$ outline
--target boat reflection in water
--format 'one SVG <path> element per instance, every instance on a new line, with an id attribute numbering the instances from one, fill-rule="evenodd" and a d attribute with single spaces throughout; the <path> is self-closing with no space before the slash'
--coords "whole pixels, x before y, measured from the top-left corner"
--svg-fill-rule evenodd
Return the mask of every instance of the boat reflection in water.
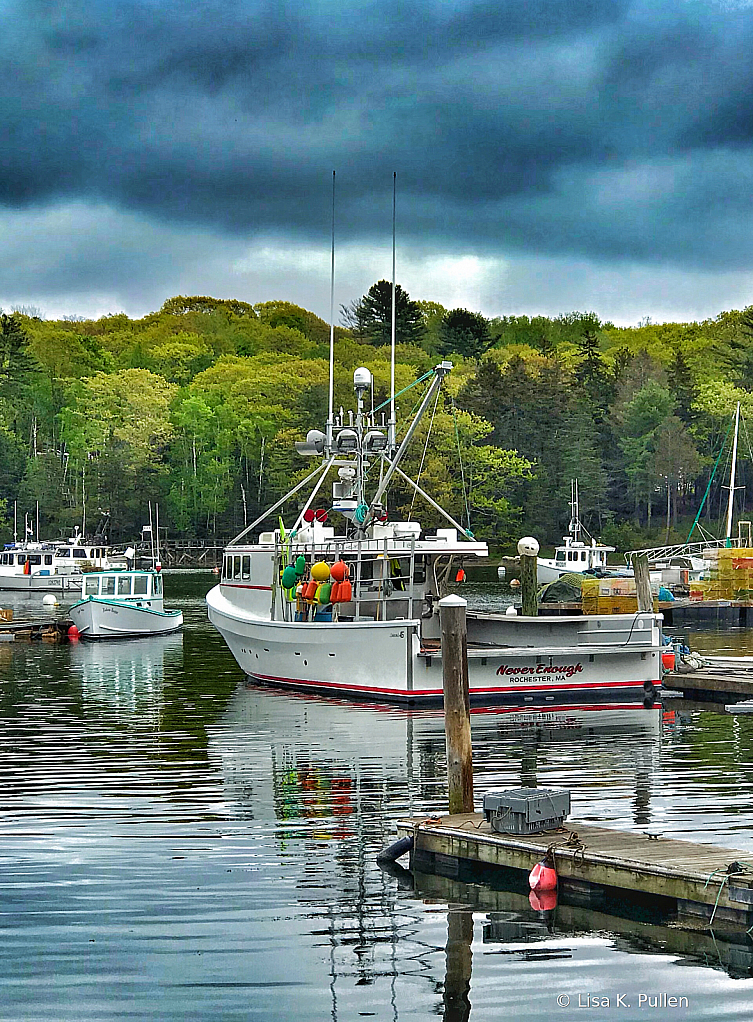
<path id="1" fill-rule="evenodd" d="M 69 645 L 71 672 L 80 678 L 82 696 L 85 702 L 94 702 L 126 710 L 158 710 L 162 702 L 162 693 L 166 665 L 180 670 L 183 665 L 183 636 L 179 631 L 168 635 L 154 636 L 116 643 L 78 643 Z"/>
<path id="2" fill-rule="evenodd" d="M 373 815 L 381 833 L 389 834 L 393 819 L 410 813 L 447 812 L 444 716 L 441 711 L 366 705 L 259 689 L 252 685 L 237 689 L 210 740 L 210 754 L 221 758 L 227 798 L 236 801 L 240 810 L 253 790 L 255 805 L 272 805 L 279 824 L 305 831 L 313 818 L 328 822 L 321 827 L 321 837 L 350 837 L 349 816 Z M 472 712 L 476 801 L 491 787 L 536 785 L 539 760 L 544 760 L 548 784 L 554 768 L 563 776 L 573 771 L 574 784 L 594 784 L 604 801 L 605 817 L 624 819 L 627 825 L 645 825 L 649 819 L 651 779 L 661 735 L 661 709 L 635 704 L 546 707 L 495 707 Z M 575 761 L 572 748 L 591 742 L 589 768 Z M 262 733 L 271 739 L 262 746 L 252 739 Z M 321 734 L 330 736 L 323 748 Z"/>

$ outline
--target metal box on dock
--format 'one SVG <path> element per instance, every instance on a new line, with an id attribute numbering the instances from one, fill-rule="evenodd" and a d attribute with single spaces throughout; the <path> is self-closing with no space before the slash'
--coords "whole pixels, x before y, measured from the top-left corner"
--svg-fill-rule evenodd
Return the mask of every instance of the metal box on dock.
<path id="1" fill-rule="evenodd" d="M 485 793 L 483 801 L 484 814 L 494 832 L 513 834 L 529 834 L 559 828 L 570 811 L 570 792 L 566 790 L 530 788 L 519 788 L 510 790 L 492 791 Z"/>

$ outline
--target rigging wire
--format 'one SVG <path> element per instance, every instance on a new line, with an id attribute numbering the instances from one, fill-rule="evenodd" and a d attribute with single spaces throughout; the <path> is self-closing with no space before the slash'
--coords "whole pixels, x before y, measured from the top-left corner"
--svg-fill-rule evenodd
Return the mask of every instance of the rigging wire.
<path id="1" fill-rule="evenodd" d="M 419 484 L 426 456 L 436 414 L 437 407 L 440 394 L 440 389 L 438 388 L 436 394 L 434 406 L 432 410 L 432 415 L 430 421 L 425 444 L 417 476 L 415 482 Z M 407 521 L 411 521 L 416 495 L 416 491 L 414 490 Z"/>
<path id="2" fill-rule="evenodd" d="M 452 413 L 460 467 L 462 491 L 466 515 L 466 526 L 469 533 L 471 526 L 470 519 L 470 512 L 464 472 L 457 419 L 454 397 L 451 397 L 451 403 Z"/>

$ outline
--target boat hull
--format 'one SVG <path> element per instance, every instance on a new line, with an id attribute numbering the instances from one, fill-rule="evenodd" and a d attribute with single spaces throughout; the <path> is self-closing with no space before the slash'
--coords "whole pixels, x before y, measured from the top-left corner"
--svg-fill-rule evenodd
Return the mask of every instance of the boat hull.
<path id="1" fill-rule="evenodd" d="M 0 575 L 0 590 L 27 592 L 81 592 L 83 575 L 47 575 L 35 574 L 25 575 L 20 573 L 14 574 Z"/>
<path id="2" fill-rule="evenodd" d="M 75 604 L 70 610 L 70 617 L 82 638 L 89 639 L 118 638 L 126 638 L 165 634 L 181 629 L 184 617 L 180 611 L 161 612 L 145 608 L 96 599 L 88 599 Z"/>
<path id="3" fill-rule="evenodd" d="M 222 635 L 243 672 L 251 679 L 273 686 L 356 699 L 413 705 L 439 703 L 443 701 L 443 669 L 440 649 L 421 649 L 419 621 L 311 623 L 262 620 L 239 612 L 217 587 L 207 595 L 209 619 Z M 640 645 L 625 649 L 608 642 L 600 643 L 587 634 L 580 646 L 551 643 L 502 645 L 506 630 L 504 620 L 489 624 L 489 643 L 468 650 L 470 701 L 476 705 L 500 703 L 539 704 L 563 697 L 576 702 L 593 701 L 595 697 L 619 699 L 652 698 L 661 678 L 660 627 L 648 628 Z M 553 626 L 564 625 L 569 636 L 576 634 L 577 622 L 562 619 Z M 631 614 L 621 617 L 626 635 L 636 619 Z M 516 636 L 523 626 L 520 618 L 514 626 Z M 612 625 L 621 623 L 612 615 Z"/>

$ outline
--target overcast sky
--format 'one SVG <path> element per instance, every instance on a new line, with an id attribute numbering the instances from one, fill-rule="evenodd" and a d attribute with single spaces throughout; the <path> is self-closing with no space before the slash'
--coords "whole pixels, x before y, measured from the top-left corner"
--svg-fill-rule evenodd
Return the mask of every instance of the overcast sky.
<path id="1" fill-rule="evenodd" d="M 2 0 L 4 65 L 0 90 L 0 306 L 34 306 L 46 317 L 124 312 L 141 316 L 175 294 L 207 294 L 253 301 L 291 299 L 328 319 L 332 169 L 337 170 L 337 304 L 350 302 L 391 271 L 392 173 L 397 172 L 398 280 L 412 296 L 494 315 L 592 310 L 617 323 L 703 318 L 753 303 L 753 0 L 414 0 L 407 2 L 184 0 Z"/>

